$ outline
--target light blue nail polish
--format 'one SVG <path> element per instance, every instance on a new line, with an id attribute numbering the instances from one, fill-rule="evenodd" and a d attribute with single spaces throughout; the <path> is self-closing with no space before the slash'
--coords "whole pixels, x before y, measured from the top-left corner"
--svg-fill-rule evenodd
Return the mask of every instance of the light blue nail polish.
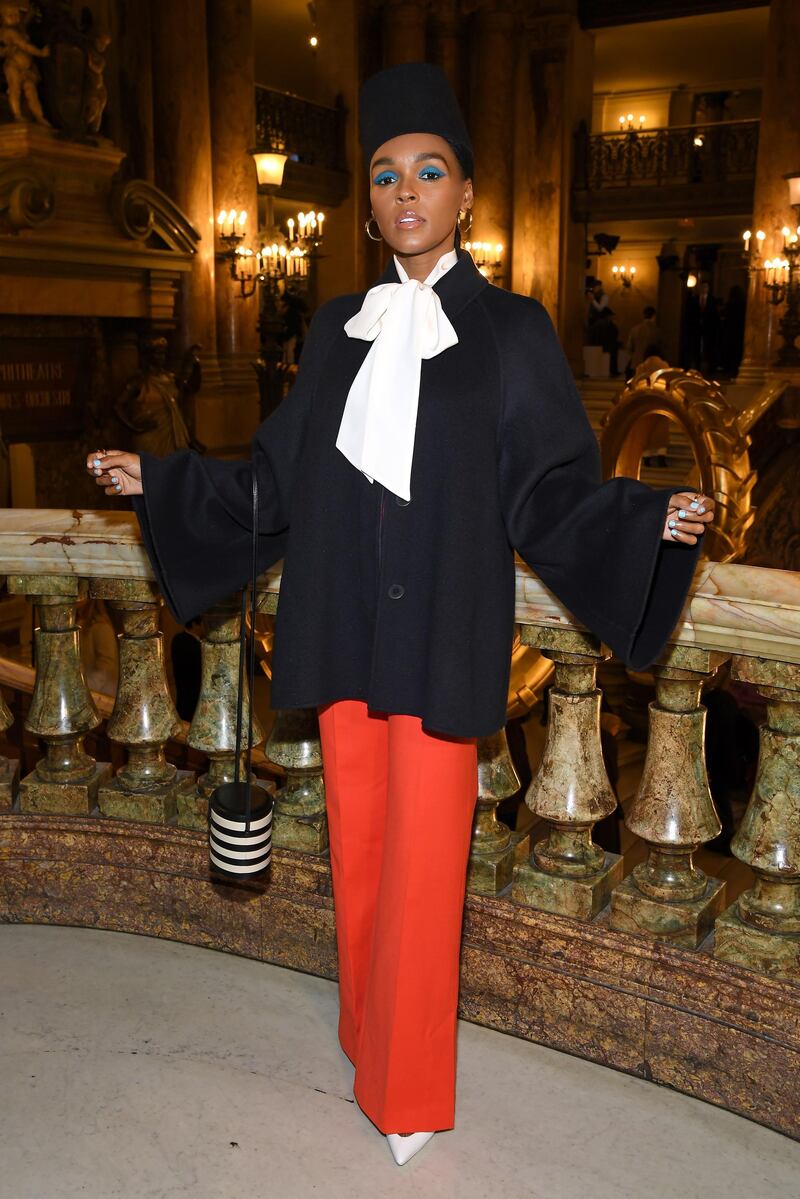
<path id="1" fill-rule="evenodd" d="M 669 521 L 669 527 L 670 529 L 674 529 L 676 527 L 676 523 L 678 523 L 673 519 Z"/>
<path id="2" fill-rule="evenodd" d="M 117 484 L 119 479 L 115 476 L 111 476 L 111 481 L 113 484 Z"/>
<path id="3" fill-rule="evenodd" d="M 99 467 L 101 465 L 100 460 L 101 459 L 95 458 L 94 457 L 93 464 L 95 467 Z"/>
<path id="4" fill-rule="evenodd" d="M 695 510 L 698 508 L 698 503 L 697 501 L 693 501 L 690 505 L 690 509 Z"/>
<path id="5" fill-rule="evenodd" d="M 671 530 L 671 536 L 672 534 L 673 538 L 677 538 L 678 534 L 678 532 L 675 528 Z"/>
<path id="6" fill-rule="evenodd" d="M 706 509 L 704 507 L 700 507 L 702 508 L 699 508 L 698 513 L 700 515 L 705 513 Z"/>
<path id="7" fill-rule="evenodd" d="M 686 511 L 684 510 L 679 510 L 678 515 L 679 519 L 685 519 L 687 515 Z"/>
<path id="8" fill-rule="evenodd" d="M 121 492 L 122 490 L 122 485 L 118 483 L 117 483 L 115 487 L 116 492 Z"/>

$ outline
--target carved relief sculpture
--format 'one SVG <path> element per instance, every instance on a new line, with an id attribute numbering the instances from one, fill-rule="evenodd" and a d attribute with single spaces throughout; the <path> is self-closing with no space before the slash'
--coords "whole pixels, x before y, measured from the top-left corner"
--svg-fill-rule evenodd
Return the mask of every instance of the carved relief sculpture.
<path id="1" fill-rule="evenodd" d="M 115 405 L 116 412 L 123 424 L 133 435 L 132 450 L 163 456 L 183 447 L 201 448 L 192 439 L 182 411 L 183 404 L 200 389 L 199 365 L 196 354 L 198 347 L 193 345 L 185 354 L 179 371 L 175 374 L 166 367 L 167 340 L 161 336 L 142 339 L 141 347 L 143 368 L 129 380 Z"/>
<path id="2" fill-rule="evenodd" d="M 87 56 L 87 78 L 84 108 L 84 115 L 88 131 L 95 134 L 99 133 L 108 98 L 108 93 L 104 76 L 106 62 L 105 53 L 111 42 L 110 34 L 102 29 L 96 36 Z"/>
<path id="3" fill-rule="evenodd" d="M 14 120 L 21 122 L 26 120 L 23 108 L 23 99 L 34 121 L 41 125 L 49 127 L 50 123 L 44 116 L 38 94 L 40 74 L 33 58 L 47 58 L 50 53 L 49 47 L 39 48 L 28 40 L 26 27 L 31 15 L 29 5 L 15 0 L 4 0 L 0 5 L 0 50 L 9 103 Z"/>

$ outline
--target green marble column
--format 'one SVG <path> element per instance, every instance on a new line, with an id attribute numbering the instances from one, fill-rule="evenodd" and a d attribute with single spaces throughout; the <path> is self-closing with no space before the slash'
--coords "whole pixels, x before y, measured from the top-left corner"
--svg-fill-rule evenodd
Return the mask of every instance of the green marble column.
<path id="1" fill-rule="evenodd" d="M 98 805 L 104 816 L 164 823 L 176 816 L 177 784 L 192 775 L 183 771 L 179 779 L 176 767 L 165 760 L 164 747 L 169 737 L 180 732 L 182 726 L 167 686 L 162 635 L 159 629 L 160 599 L 153 585 L 145 581 L 118 579 L 98 579 L 91 582 L 91 594 L 111 601 L 112 607 L 120 614 L 123 630 L 119 639 L 119 681 L 115 704 L 107 729 L 110 738 L 125 745 L 128 755 L 127 763 L 112 780 L 99 789 Z"/>
<path id="2" fill-rule="evenodd" d="M 266 748 L 266 758 L 287 770 L 285 784 L 276 791 L 273 820 L 273 845 L 320 854 L 329 847 L 318 718 L 314 709 L 278 710 Z"/>
<path id="3" fill-rule="evenodd" d="M 207 829 L 209 797 L 217 786 L 235 779 L 235 747 L 239 646 L 240 612 L 240 597 L 234 597 L 209 611 L 203 618 L 201 690 L 187 739 L 190 745 L 209 757 L 209 770 L 194 783 L 180 785 L 177 796 L 178 824 L 185 827 Z M 245 677 L 243 713 L 242 758 L 244 762 L 249 704 L 249 693 Z M 263 736 L 258 720 L 253 721 L 253 744 L 257 745 Z"/>
<path id="4" fill-rule="evenodd" d="M 640 933 L 694 950 L 707 935 L 724 905 L 725 883 L 705 875 L 693 862 L 693 853 L 705 842 L 715 837 L 722 828 L 709 790 L 704 757 L 706 708 L 699 703 L 702 684 L 726 660 L 724 655 L 692 647 L 672 646 L 652 669 L 656 679 L 656 701 L 650 705 L 647 757 L 638 791 L 625 816 L 628 829 L 649 844 L 648 860 L 638 864 L 612 895 L 610 923 L 615 930 Z"/>
<path id="5" fill-rule="evenodd" d="M 731 846 L 735 855 L 750 866 L 755 875 L 753 886 L 718 918 L 715 928 L 715 957 L 767 974 L 800 984 L 800 665 L 736 656 L 733 663 L 733 677 L 756 685 L 768 702 L 768 718 L 760 733 L 761 742 L 757 774 L 747 810 Z"/>
<path id="6" fill-rule="evenodd" d="M 80 652 L 80 630 L 76 620 L 76 605 L 86 594 L 86 582 L 73 576 L 15 575 L 8 578 L 8 592 L 32 597 L 36 605 L 38 622 L 35 632 L 36 673 L 33 693 L 25 727 L 45 742 L 45 753 L 31 773 L 19 784 L 19 807 L 24 812 L 88 815 L 94 808 L 99 787 L 111 774 L 110 763 L 97 763 L 84 749 L 84 735 L 100 723 L 100 717 L 94 705 L 82 671 Z"/>
<path id="7" fill-rule="evenodd" d="M 467 877 L 467 889 L 473 892 L 497 896 L 511 883 L 514 863 L 527 857 L 529 850 L 529 833 L 513 831 L 497 817 L 498 804 L 518 791 L 520 782 L 510 755 L 505 728 L 492 736 L 479 739 L 478 745 L 478 795 Z"/>
<path id="8" fill-rule="evenodd" d="M 605 771 L 600 738 L 600 691 L 596 686 L 597 665 L 609 655 L 589 633 L 538 626 L 522 626 L 522 643 L 536 646 L 555 663 L 555 681 L 551 692 L 547 740 L 542 761 L 525 799 L 529 807 L 550 825 L 546 837 L 536 843 L 529 861 L 515 865 L 512 895 L 515 901 L 542 910 L 590 921 L 607 903 L 612 890 L 622 879 L 622 862 L 619 856 L 606 852 L 592 841 L 593 826 L 615 810 L 617 802 Z"/>

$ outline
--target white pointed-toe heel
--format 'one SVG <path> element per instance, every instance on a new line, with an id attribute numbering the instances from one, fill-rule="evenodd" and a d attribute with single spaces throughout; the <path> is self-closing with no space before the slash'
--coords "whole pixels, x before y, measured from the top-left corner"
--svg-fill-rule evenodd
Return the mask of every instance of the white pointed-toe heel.
<path id="1" fill-rule="evenodd" d="M 426 1144 L 430 1141 L 435 1134 L 435 1130 L 431 1132 L 417 1132 L 405 1137 L 398 1134 L 387 1134 L 387 1139 L 396 1163 L 400 1165 L 404 1164 Z"/>

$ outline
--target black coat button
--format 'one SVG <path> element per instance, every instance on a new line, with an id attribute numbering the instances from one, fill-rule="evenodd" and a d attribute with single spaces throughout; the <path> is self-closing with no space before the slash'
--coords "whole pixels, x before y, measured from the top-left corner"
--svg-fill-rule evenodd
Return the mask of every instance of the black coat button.
<path id="1" fill-rule="evenodd" d="M 403 586 L 395 583 L 389 587 L 388 592 L 389 597 L 393 599 L 400 599 L 404 594 L 405 590 Z"/>
<path id="2" fill-rule="evenodd" d="M 394 497 L 398 506 L 408 506 L 411 500 L 407 500 L 399 496 Z"/>

